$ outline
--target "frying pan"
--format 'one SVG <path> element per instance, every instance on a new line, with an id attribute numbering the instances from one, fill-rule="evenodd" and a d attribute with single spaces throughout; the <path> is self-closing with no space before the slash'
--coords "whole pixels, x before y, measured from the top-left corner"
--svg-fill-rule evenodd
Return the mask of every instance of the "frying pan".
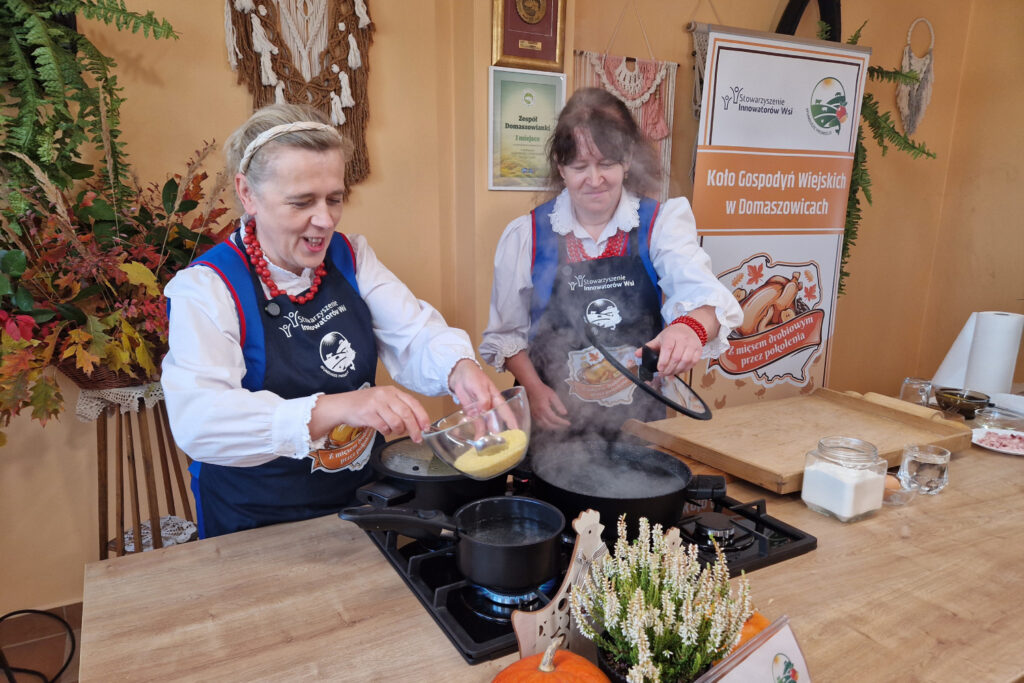
<path id="1" fill-rule="evenodd" d="M 725 478 L 720 476 L 702 475 L 694 477 L 688 466 L 673 456 L 647 447 L 629 443 L 597 441 L 571 441 L 541 445 L 530 451 L 533 495 L 557 506 L 569 521 L 588 508 L 598 511 L 607 532 L 614 529 L 620 515 L 626 514 L 632 528 L 640 516 L 646 517 L 652 524 L 659 523 L 664 527 L 672 526 L 680 520 L 687 497 L 695 500 L 721 497 L 725 492 Z"/>
<path id="2" fill-rule="evenodd" d="M 711 410 L 703 399 L 683 380 L 679 376 L 663 377 L 661 381 L 671 384 L 679 395 L 687 400 L 688 404 L 699 406 L 699 409 L 685 406 L 654 388 L 649 383 L 657 369 L 658 353 L 647 346 L 643 346 L 639 376 L 630 371 L 609 351 L 599 341 L 599 329 L 595 326 L 585 322 L 584 328 L 587 339 L 613 367 L 643 391 L 679 413 L 698 420 L 708 420 L 712 418 Z"/>
<path id="3" fill-rule="evenodd" d="M 498 590 L 513 591 L 536 587 L 559 575 L 560 535 L 565 524 L 565 516 L 555 507 L 542 501 L 520 496 L 498 496 L 468 503 L 449 516 L 438 510 L 421 510 L 406 508 L 361 506 L 343 509 L 338 516 L 367 530 L 399 530 L 417 527 L 443 538 L 456 539 L 456 558 L 459 571 L 473 583 Z"/>

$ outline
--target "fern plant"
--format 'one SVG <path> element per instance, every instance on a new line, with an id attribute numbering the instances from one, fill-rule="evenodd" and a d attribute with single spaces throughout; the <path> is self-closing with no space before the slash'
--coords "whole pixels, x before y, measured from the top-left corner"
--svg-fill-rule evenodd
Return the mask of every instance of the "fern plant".
<path id="1" fill-rule="evenodd" d="M 849 275 L 846 269 L 850 251 L 856 240 L 862 217 L 860 198 L 861 193 L 868 204 L 872 203 L 871 181 L 867 166 L 867 150 L 864 144 L 865 124 L 884 156 L 890 147 L 909 154 L 915 159 L 921 157 L 935 158 L 936 154 L 928 149 L 924 143 L 917 142 L 897 130 L 890 112 L 882 110 L 872 94 L 865 92 L 862 99 L 861 111 L 850 182 L 842 248 L 838 288 L 838 294 L 844 293 L 845 278 Z M 867 74 L 870 80 L 899 84 L 919 82 L 919 76 L 916 72 L 870 66 Z M 818 22 L 818 38 L 829 40 L 831 31 L 827 24 Z M 866 22 L 847 40 L 848 44 L 857 45 Z"/>
<path id="2" fill-rule="evenodd" d="M 101 53 L 91 42 L 68 25 L 66 18 L 77 15 L 155 38 L 178 38 L 168 21 L 156 18 L 152 11 L 143 14 L 128 10 L 123 0 L 0 0 L 0 152 L 15 152 L 33 161 L 58 188 L 68 189 L 75 180 L 93 176 L 92 166 L 81 162 L 83 145 L 91 145 L 102 151 L 105 163 L 101 176 L 112 197 L 121 198 L 128 192 L 129 173 L 119 129 L 119 110 L 123 99 L 114 73 L 115 61 Z M 28 165 L 7 154 L 3 167 L 6 202 L 16 215 L 26 208 L 20 194 L 12 190 L 35 184 Z"/>

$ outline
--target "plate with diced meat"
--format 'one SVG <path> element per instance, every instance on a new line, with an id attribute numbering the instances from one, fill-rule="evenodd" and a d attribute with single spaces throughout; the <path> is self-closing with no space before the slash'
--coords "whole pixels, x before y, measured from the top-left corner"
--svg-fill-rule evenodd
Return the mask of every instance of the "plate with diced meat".
<path id="1" fill-rule="evenodd" d="M 1005 429 L 978 428 L 973 430 L 972 442 L 978 446 L 1002 453 L 1016 455 L 1024 455 L 1024 433 L 1013 430 Z"/>

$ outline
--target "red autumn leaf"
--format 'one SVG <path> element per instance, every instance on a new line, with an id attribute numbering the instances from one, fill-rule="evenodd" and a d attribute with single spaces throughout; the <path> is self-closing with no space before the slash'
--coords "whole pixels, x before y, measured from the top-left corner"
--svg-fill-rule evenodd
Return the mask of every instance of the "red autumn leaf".
<path id="1" fill-rule="evenodd" d="M 20 339 L 28 340 L 32 339 L 32 331 L 36 326 L 35 320 L 31 317 L 26 315 L 17 315 L 14 318 L 21 335 Z"/>
<path id="2" fill-rule="evenodd" d="M 806 287 L 805 286 L 804 291 L 805 295 L 808 300 L 814 300 L 816 297 L 816 285 L 810 285 Z"/>
<path id="3" fill-rule="evenodd" d="M 758 284 L 764 276 L 764 264 L 762 263 L 757 265 L 747 265 L 747 280 L 746 284 Z"/>
<path id="4" fill-rule="evenodd" d="M 97 194 L 95 191 L 90 190 L 85 193 L 80 204 L 81 207 L 88 207 L 92 206 Z"/>

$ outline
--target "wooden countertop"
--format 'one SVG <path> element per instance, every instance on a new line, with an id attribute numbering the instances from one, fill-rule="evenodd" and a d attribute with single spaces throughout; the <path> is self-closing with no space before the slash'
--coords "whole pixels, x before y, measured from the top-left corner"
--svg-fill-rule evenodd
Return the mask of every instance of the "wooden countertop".
<path id="1" fill-rule="evenodd" d="M 354 525 L 329 517 L 250 531 L 87 565 L 85 580 L 80 680 L 97 682 L 155 680 L 278 681 L 488 681 L 517 655 L 469 666 L 369 539 Z M 808 510 L 796 495 L 779 496 L 740 482 L 729 483 L 729 495 L 743 501 L 765 496 L 769 513 L 818 537 L 817 550 L 749 574 L 755 605 L 770 618 L 788 614 L 815 681 L 902 680 L 940 681 L 959 680 L 1010 681 L 1024 677 L 1022 586 L 1024 559 L 1024 458 L 973 448 L 952 457 L 949 486 L 937 496 L 918 496 L 908 507 L 883 509 L 867 520 L 846 525 Z"/>

